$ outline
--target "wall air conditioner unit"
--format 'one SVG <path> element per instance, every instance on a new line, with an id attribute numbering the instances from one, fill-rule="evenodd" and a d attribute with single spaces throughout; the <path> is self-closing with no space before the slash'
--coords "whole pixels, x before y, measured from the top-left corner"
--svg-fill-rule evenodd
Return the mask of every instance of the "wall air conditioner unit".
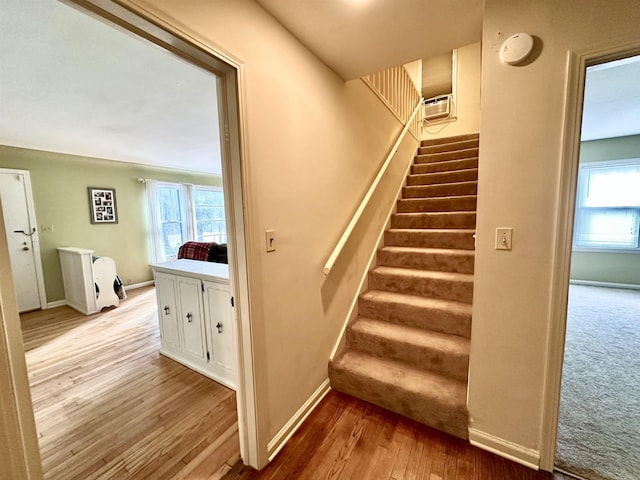
<path id="1" fill-rule="evenodd" d="M 423 105 L 423 120 L 428 121 L 445 118 L 450 116 L 452 95 L 441 95 L 424 100 Z"/>

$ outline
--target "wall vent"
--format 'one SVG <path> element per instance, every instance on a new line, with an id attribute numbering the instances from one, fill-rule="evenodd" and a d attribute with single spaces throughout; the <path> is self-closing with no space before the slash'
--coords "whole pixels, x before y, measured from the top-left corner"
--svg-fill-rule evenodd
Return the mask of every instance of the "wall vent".
<path id="1" fill-rule="evenodd" d="M 448 94 L 449 95 L 441 95 L 424 100 L 423 105 L 423 120 L 428 121 L 438 119 L 442 119 L 450 116 L 452 95 Z"/>

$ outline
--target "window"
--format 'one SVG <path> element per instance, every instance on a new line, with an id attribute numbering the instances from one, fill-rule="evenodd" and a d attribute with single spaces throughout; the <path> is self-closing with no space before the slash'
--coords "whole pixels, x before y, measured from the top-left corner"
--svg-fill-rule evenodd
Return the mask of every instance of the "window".
<path id="1" fill-rule="evenodd" d="M 196 222 L 196 237 L 197 241 L 207 242 L 226 243 L 226 230 L 224 204 L 224 196 L 222 190 L 203 187 L 193 187 L 193 199 Z"/>
<path id="2" fill-rule="evenodd" d="M 579 247 L 607 249 L 639 249 L 640 199 L 640 159 L 623 161 L 590 163 L 581 164 L 579 173 L 574 246 Z"/>
<path id="3" fill-rule="evenodd" d="M 226 243 L 226 229 L 223 192 L 220 188 L 146 180 L 150 216 L 153 258 L 154 263 L 176 259 L 179 247 L 187 241 Z"/>

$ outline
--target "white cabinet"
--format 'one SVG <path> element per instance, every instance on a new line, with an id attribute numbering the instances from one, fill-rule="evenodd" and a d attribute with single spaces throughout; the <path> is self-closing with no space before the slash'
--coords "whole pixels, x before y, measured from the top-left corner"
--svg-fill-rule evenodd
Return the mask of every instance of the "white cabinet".
<path id="1" fill-rule="evenodd" d="M 227 265 L 182 259 L 153 266 L 158 304 L 158 314 L 161 336 L 161 353 L 235 390 L 236 380 L 236 339 L 228 277 Z"/>
<path id="2" fill-rule="evenodd" d="M 58 249 L 64 284 L 66 302 L 71 307 L 87 315 L 99 312 L 105 307 L 114 306 L 119 306 L 119 298 L 114 289 L 114 283 L 117 279 L 116 266 L 114 260 L 108 257 L 93 257 L 94 250 L 69 247 L 60 247 Z"/>

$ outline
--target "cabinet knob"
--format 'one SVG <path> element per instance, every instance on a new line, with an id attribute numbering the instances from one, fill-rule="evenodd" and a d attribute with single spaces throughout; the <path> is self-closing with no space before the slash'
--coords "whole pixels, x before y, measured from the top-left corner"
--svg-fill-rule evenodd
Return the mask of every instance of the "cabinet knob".
<path id="1" fill-rule="evenodd" d="M 192 315 L 191 313 L 187 313 L 186 318 L 187 318 L 189 323 L 191 323 L 193 320 Z"/>
<path id="2" fill-rule="evenodd" d="M 170 313 L 170 307 L 168 306 L 164 306 L 163 311 L 164 309 L 165 315 L 169 315 Z"/>
<path id="3" fill-rule="evenodd" d="M 222 333 L 222 325 L 219 321 L 215 326 L 216 327 L 219 334 Z"/>

